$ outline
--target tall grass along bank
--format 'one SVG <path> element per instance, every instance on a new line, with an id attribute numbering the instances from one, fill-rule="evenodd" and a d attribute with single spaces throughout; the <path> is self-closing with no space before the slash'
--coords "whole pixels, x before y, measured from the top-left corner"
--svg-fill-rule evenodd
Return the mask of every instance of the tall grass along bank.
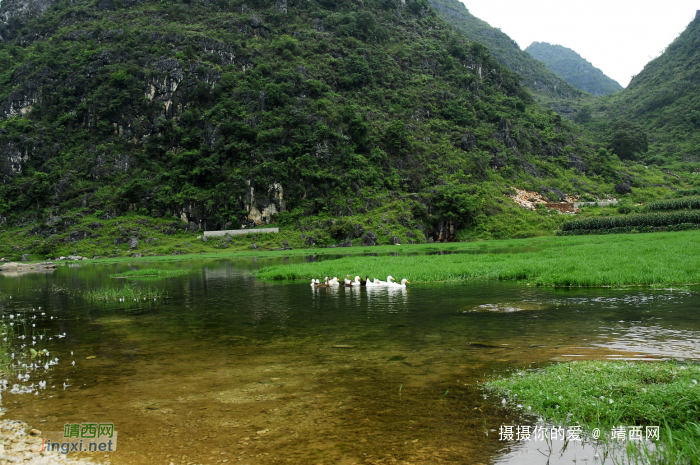
<path id="1" fill-rule="evenodd" d="M 167 294 L 160 290 L 149 286 L 148 288 L 134 287 L 127 284 L 123 287 L 107 286 L 97 289 L 90 290 L 83 292 L 83 297 L 88 300 L 95 302 L 124 301 L 134 301 L 158 299 L 163 298 L 167 298 Z"/>
<path id="2" fill-rule="evenodd" d="M 670 463 L 697 464 L 700 459 L 700 406 L 700 364 L 680 364 L 672 361 L 660 362 L 632 362 L 582 361 L 565 364 L 556 364 L 535 372 L 517 372 L 510 376 L 490 381 L 485 386 L 505 401 L 506 405 L 520 406 L 524 411 L 536 414 L 553 423 L 573 425 L 580 424 L 586 430 L 591 431 L 596 428 L 609 435 L 614 426 L 659 427 L 661 447 L 655 453 L 642 449 L 651 463 Z"/>
<path id="3" fill-rule="evenodd" d="M 350 257 L 307 263 L 263 267 L 257 273 L 258 278 L 270 280 L 284 280 L 322 278 L 326 276 L 367 275 L 384 279 L 388 274 L 398 279 L 406 278 L 413 282 L 453 282 L 478 279 L 489 280 L 518 280 L 540 285 L 593 287 L 599 286 L 678 285 L 700 283 L 700 230 L 648 235 L 583 236 L 553 238 L 542 244 L 542 250 L 522 253 L 456 253 L 445 255 L 432 255 L 364 257 Z M 464 251 L 477 252 L 477 247 L 465 245 Z M 531 241 L 522 241 L 525 248 Z M 453 248 L 454 253 L 461 248 Z"/>

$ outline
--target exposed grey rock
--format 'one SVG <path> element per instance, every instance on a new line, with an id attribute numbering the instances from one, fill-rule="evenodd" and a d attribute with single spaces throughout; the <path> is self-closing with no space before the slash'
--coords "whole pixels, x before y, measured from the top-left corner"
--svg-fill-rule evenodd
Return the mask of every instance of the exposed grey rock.
<path id="1" fill-rule="evenodd" d="M 129 239 L 128 244 L 130 249 L 132 249 L 138 246 L 140 242 L 136 237 L 133 237 Z"/>
<path id="2" fill-rule="evenodd" d="M 545 186 L 540 186 L 540 193 L 548 198 L 552 202 L 559 202 L 567 200 L 566 194 L 559 189 Z"/>
<path id="3" fill-rule="evenodd" d="M 572 154 L 568 154 L 569 163 L 569 167 L 581 173 L 585 173 L 586 170 L 586 166 L 584 162 L 582 157 Z"/>
<path id="4" fill-rule="evenodd" d="M 364 229 L 362 225 L 358 223 L 354 225 L 354 229 L 353 233 L 355 238 L 358 238 L 362 236 L 364 232 Z"/>
<path id="5" fill-rule="evenodd" d="M 199 228 L 196 223 L 192 222 L 189 222 L 188 226 L 188 230 L 191 232 L 194 232 L 198 230 Z"/>
<path id="6" fill-rule="evenodd" d="M 633 193 L 630 185 L 626 183 L 622 183 L 624 184 L 617 184 L 613 187 L 617 193 L 621 195 Z"/>
<path id="7" fill-rule="evenodd" d="M 491 168 L 499 169 L 505 166 L 506 162 L 505 158 L 496 156 L 494 156 L 490 159 L 489 164 L 489 166 L 493 167 Z"/>
<path id="8" fill-rule="evenodd" d="M 392 236 L 391 239 L 392 244 L 395 245 L 400 245 L 401 243 L 401 242 L 400 238 L 396 237 L 397 236 Z"/>
<path id="9" fill-rule="evenodd" d="M 365 246 L 375 246 L 377 242 L 378 238 L 376 234 L 372 231 L 368 231 L 370 232 L 365 233 L 362 239 L 362 245 Z"/>
<path id="10" fill-rule="evenodd" d="M 30 255 L 28 254 L 23 254 L 21 258 L 21 261 L 29 261 L 30 259 Z"/>
<path id="11" fill-rule="evenodd" d="M 63 218 L 59 216 L 51 216 L 46 222 L 47 225 L 52 227 L 60 224 L 63 222 Z"/>
<path id="12" fill-rule="evenodd" d="M 111 0 L 100 0 L 97 4 L 97 9 L 100 11 L 110 11 L 114 9 L 114 6 Z"/>
<path id="13" fill-rule="evenodd" d="M 461 146 L 462 150 L 467 151 L 467 152 L 474 148 L 477 144 L 477 140 L 473 134 L 466 134 L 462 137 L 461 142 Z"/>
<path id="14" fill-rule="evenodd" d="M 308 246 L 315 246 L 317 243 L 317 239 L 312 235 L 308 235 L 310 236 L 307 236 L 305 241 L 304 244 Z"/>
<path id="15" fill-rule="evenodd" d="M 340 247 L 351 247 L 353 246 L 352 241 L 348 240 L 343 242 L 338 245 Z"/>
<path id="16" fill-rule="evenodd" d="M 207 237 L 203 236 L 202 237 L 201 239 L 203 243 L 206 243 L 208 241 Z"/>
<path id="17" fill-rule="evenodd" d="M 258 246 L 254 243 L 252 243 L 251 246 L 252 249 L 258 249 Z"/>

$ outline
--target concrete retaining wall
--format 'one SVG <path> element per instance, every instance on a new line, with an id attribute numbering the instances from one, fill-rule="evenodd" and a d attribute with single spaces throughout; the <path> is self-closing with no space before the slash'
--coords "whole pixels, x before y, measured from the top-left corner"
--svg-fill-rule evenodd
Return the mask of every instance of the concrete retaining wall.
<path id="1" fill-rule="evenodd" d="M 261 229 L 244 229 L 234 230 L 212 231 L 204 231 L 204 237 L 212 237 L 229 235 L 233 236 L 238 235 L 244 235 L 253 233 L 257 234 L 274 233 L 279 233 L 279 228 L 265 228 Z"/>
<path id="2" fill-rule="evenodd" d="M 581 206 L 588 206 L 597 204 L 602 207 L 612 205 L 617 205 L 619 201 L 613 200 L 615 201 L 610 201 L 588 202 L 575 202 L 574 204 L 574 208 L 578 208 Z"/>

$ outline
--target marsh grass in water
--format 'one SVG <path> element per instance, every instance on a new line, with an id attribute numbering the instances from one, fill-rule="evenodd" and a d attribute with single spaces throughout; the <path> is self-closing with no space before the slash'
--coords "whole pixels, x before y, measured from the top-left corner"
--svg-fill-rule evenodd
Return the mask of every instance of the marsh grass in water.
<path id="1" fill-rule="evenodd" d="M 269 280 L 286 280 L 320 278 L 327 276 L 366 275 L 383 279 L 390 274 L 398 280 L 406 278 L 413 283 L 425 282 L 454 282 L 470 280 L 511 280 L 546 286 L 576 287 L 689 285 L 700 283 L 700 254 L 694 252 L 700 247 L 700 230 L 646 235 L 583 236 L 552 238 L 536 241 L 520 241 L 521 246 L 536 244 L 542 250 L 517 253 L 457 253 L 446 255 L 386 256 L 356 256 L 298 264 L 278 265 L 261 268 L 257 273 L 258 278 Z M 460 244 L 453 251 L 478 250 L 478 244 Z M 517 241 L 506 241 L 512 244 Z"/>
<path id="2" fill-rule="evenodd" d="M 83 293 L 83 297 L 88 300 L 96 302 L 100 301 L 104 302 L 117 301 L 130 302 L 147 300 L 151 301 L 154 299 L 167 298 L 167 294 L 161 290 L 153 287 L 144 288 L 127 285 L 122 287 L 112 286 L 107 286 L 97 289 L 86 291 Z"/>
<path id="3" fill-rule="evenodd" d="M 122 273 L 112 274 L 109 276 L 112 278 L 150 278 L 171 277 L 184 275 L 189 272 L 185 270 L 170 270 L 151 268 L 146 269 L 130 270 Z"/>
<path id="4" fill-rule="evenodd" d="M 598 428 L 608 436 L 612 428 L 618 426 L 659 426 L 661 447 L 655 451 L 640 442 L 632 452 L 643 457 L 653 463 L 700 463 L 700 364 L 680 364 L 672 361 L 658 362 L 634 362 L 582 361 L 552 365 L 544 369 L 533 372 L 517 371 L 506 377 L 491 380 L 486 385 L 486 389 L 506 400 L 506 405 L 519 405 L 523 411 L 541 416 L 547 421 L 559 424 L 580 425 L 588 431 Z M 633 450 L 636 445 L 630 441 Z"/>

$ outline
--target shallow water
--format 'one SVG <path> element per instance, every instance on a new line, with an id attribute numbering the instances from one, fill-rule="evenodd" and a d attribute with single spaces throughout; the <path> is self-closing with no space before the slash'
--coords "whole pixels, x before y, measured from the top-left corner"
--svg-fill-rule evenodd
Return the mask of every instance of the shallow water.
<path id="1" fill-rule="evenodd" d="M 60 361 L 45 374 L 32 374 L 32 382 L 46 379 L 49 388 L 36 395 L 2 393 L 6 418 L 23 420 L 44 431 L 62 431 L 64 423 L 113 422 L 119 434 L 119 450 L 102 459 L 117 463 L 213 463 L 223 460 L 240 463 L 474 463 L 545 464 L 547 459 L 531 450 L 533 445 L 499 441 L 499 425 L 527 422 L 481 392 L 478 385 L 495 372 L 540 366 L 556 361 L 595 358 L 653 359 L 663 357 L 700 358 L 700 296 L 698 289 L 552 290 L 495 282 L 412 286 L 408 290 L 314 289 L 307 283 L 282 284 L 257 281 L 249 271 L 264 264 L 315 258 L 263 259 L 248 258 L 161 263 L 157 266 L 190 270 L 184 277 L 129 282 L 167 290 L 167 300 L 102 304 L 86 302 L 80 293 L 109 284 L 122 287 L 125 282 L 108 276 L 131 268 L 129 264 L 107 265 L 83 264 L 62 266 L 53 273 L 0 277 L 0 306 L 6 322 L 10 314 L 47 334 L 42 346 Z M 595 463 L 594 450 L 573 448 L 577 458 Z M 552 458 L 549 463 L 571 463 L 570 458 Z M 151 268 L 147 262 L 137 261 L 132 267 Z"/>

